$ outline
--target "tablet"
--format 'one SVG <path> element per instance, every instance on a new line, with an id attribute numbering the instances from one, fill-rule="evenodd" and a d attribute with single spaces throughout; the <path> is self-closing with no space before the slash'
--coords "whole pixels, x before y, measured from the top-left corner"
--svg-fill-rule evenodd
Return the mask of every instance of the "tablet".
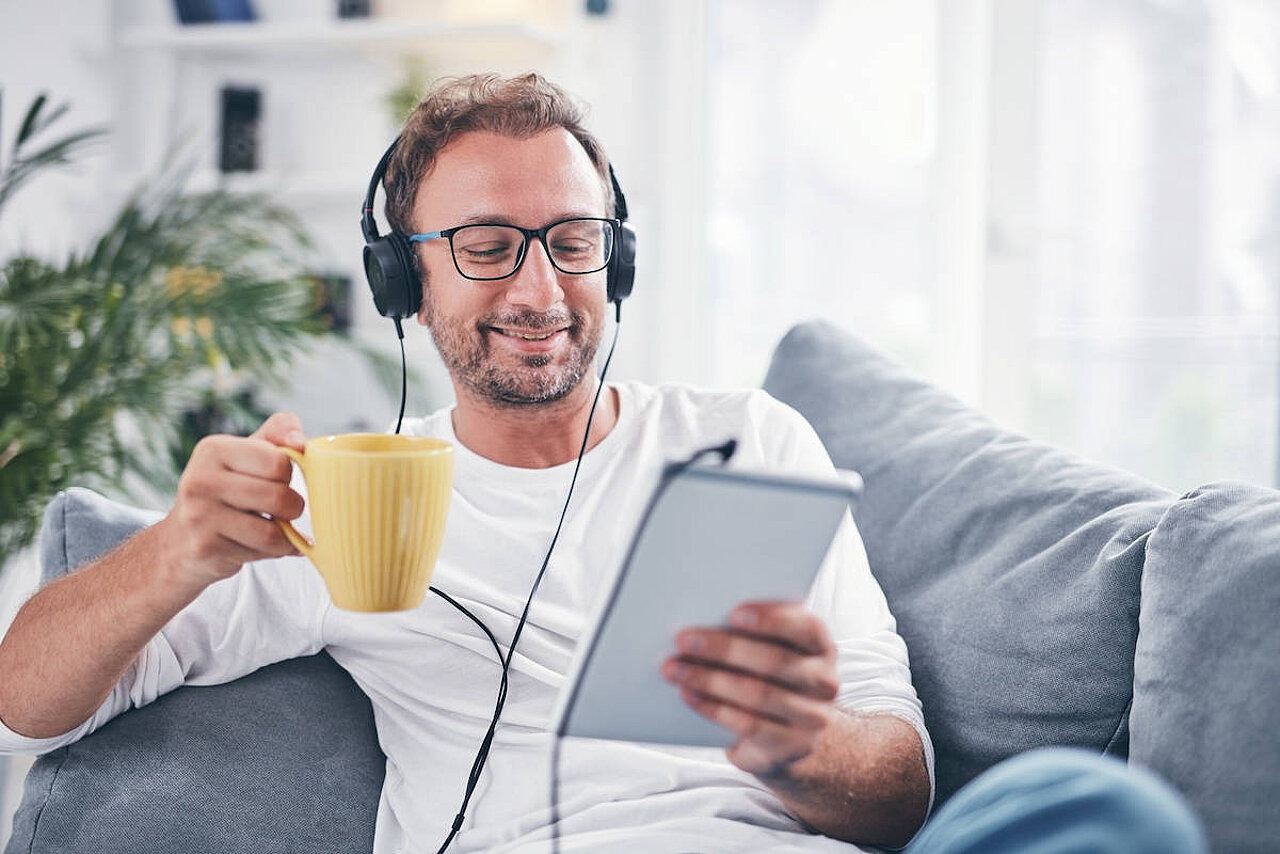
<path id="1" fill-rule="evenodd" d="M 660 663 L 675 652 L 675 635 L 684 627 L 725 624 L 734 607 L 748 600 L 804 601 L 855 492 L 835 475 L 829 480 L 749 473 L 709 466 L 670 469 L 657 488 L 609 594 L 604 597 L 589 630 L 580 644 L 553 717 L 558 735 L 693 746 L 728 747 L 737 739 L 731 732 L 698 715 L 681 700 L 678 688 L 661 678 Z"/>

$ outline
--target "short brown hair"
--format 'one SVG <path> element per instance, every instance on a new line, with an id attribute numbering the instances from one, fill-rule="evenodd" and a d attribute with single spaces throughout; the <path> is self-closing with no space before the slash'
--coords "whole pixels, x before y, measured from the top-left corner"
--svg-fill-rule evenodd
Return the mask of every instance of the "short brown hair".
<path id="1" fill-rule="evenodd" d="M 598 140 L 583 127 L 584 108 L 559 87 L 535 72 L 510 78 L 487 74 L 442 79 L 432 87 L 405 122 L 396 151 L 389 162 L 384 182 L 387 200 L 386 216 L 393 229 L 408 235 L 414 231 L 410 221 L 419 183 L 426 176 L 440 151 L 455 137 L 470 131 L 485 131 L 523 139 L 560 126 L 573 135 L 584 148 L 602 179 L 608 215 L 613 216 L 614 201 L 607 157 Z"/>

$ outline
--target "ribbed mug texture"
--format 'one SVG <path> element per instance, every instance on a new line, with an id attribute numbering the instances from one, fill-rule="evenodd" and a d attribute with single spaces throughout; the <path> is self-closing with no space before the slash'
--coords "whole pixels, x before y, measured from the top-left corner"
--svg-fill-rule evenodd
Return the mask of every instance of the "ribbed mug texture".
<path id="1" fill-rule="evenodd" d="M 311 439 L 302 453 L 282 448 L 300 467 L 307 484 L 314 542 L 308 542 L 287 522 L 276 520 L 292 543 L 311 560 L 324 579 L 336 607 L 369 613 L 417 608 L 426 594 L 442 541 L 452 487 L 453 447 L 446 441 L 431 438 L 377 434 L 344 434 Z"/>

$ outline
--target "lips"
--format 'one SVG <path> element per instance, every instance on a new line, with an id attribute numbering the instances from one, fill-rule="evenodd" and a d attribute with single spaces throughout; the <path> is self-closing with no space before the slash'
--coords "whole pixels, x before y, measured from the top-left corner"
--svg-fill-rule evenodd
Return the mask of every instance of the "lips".
<path id="1" fill-rule="evenodd" d="M 568 334 L 568 327 L 551 330 L 530 330 L 494 327 L 488 329 L 507 347 L 523 354 L 538 353 L 546 353 L 558 347 Z"/>
<path id="2" fill-rule="evenodd" d="M 518 338 L 522 340 L 533 341 L 539 341 L 546 340 L 564 330 L 565 328 L 550 330 L 529 330 L 509 329 L 497 327 L 491 327 L 492 331 L 508 337 Z"/>

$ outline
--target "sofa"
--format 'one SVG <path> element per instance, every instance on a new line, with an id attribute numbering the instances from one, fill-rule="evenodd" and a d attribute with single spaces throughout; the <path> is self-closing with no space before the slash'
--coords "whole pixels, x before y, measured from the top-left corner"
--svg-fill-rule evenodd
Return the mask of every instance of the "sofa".
<path id="1" fill-rule="evenodd" d="M 1117 756 L 1153 770 L 1182 792 L 1205 824 L 1215 852 L 1280 852 L 1280 491 L 1238 483 L 1210 484 L 1180 496 L 1126 472 L 1099 465 L 1003 429 L 830 324 L 815 322 L 795 327 L 776 348 L 764 388 L 808 417 L 839 467 L 860 471 L 865 485 L 856 513 L 872 567 L 899 622 L 936 750 L 938 805 L 990 765 L 1037 746 L 1068 745 Z M 182 688 L 116 719 L 85 740 L 40 757 L 29 772 L 6 854 L 76 851 L 369 851 L 384 766 L 368 702 L 348 676 L 323 653 L 267 667 L 225 686 Z M 86 562 L 156 517 L 82 490 L 69 490 L 50 503 L 41 536 L 43 574 L 49 579 Z"/>

